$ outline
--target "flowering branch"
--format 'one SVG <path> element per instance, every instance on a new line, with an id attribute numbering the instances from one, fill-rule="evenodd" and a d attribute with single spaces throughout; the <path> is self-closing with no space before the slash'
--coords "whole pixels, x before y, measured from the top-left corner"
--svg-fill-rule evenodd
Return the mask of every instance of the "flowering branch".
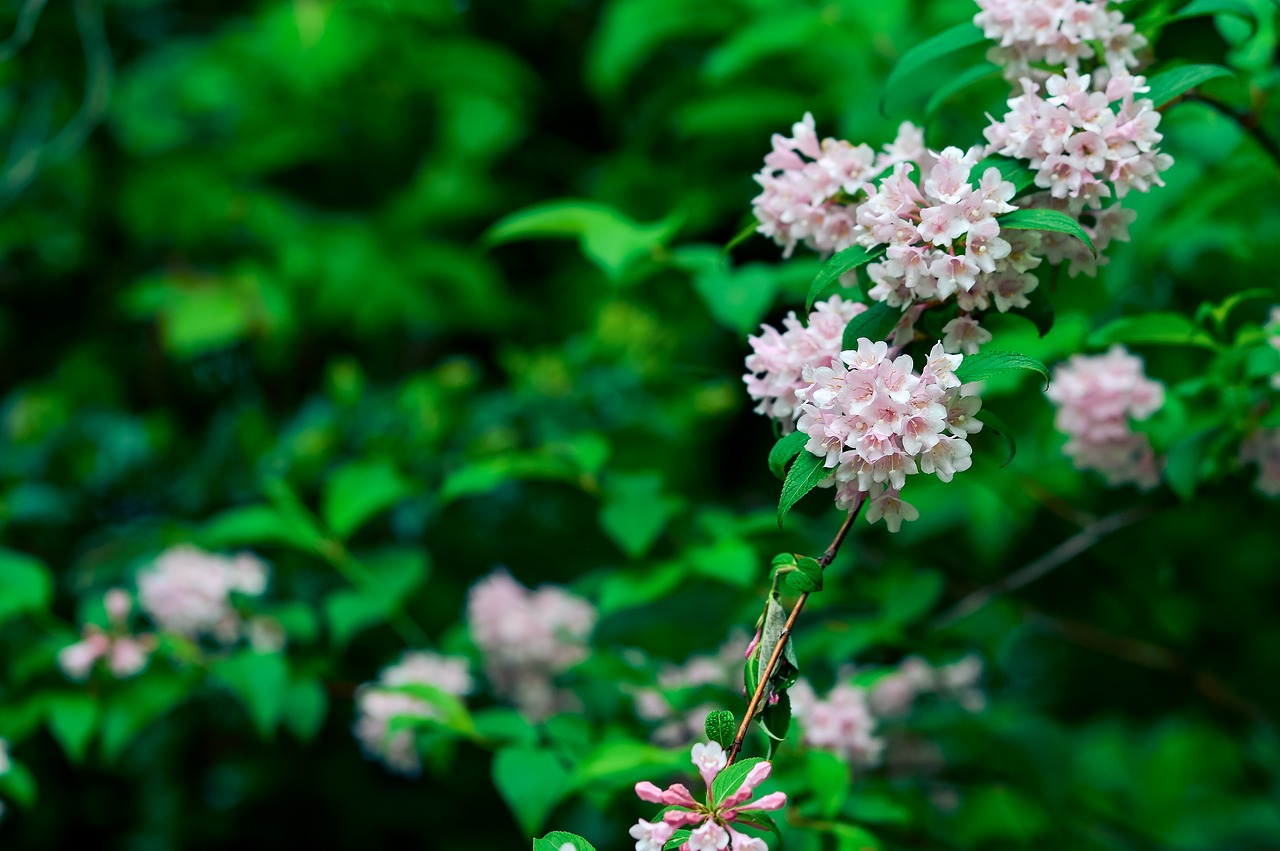
<path id="1" fill-rule="evenodd" d="M 754 692 L 749 702 L 747 710 L 738 728 L 728 754 L 728 763 L 732 764 L 738 757 L 748 729 L 758 709 L 792 631 L 794 625 L 808 598 L 810 592 L 804 592 L 799 598 L 789 615 L 770 656 L 761 672 Z M 848 513 L 842 525 L 831 543 L 816 561 L 823 570 L 833 561 L 866 501 L 861 494 L 858 501 Z"/>

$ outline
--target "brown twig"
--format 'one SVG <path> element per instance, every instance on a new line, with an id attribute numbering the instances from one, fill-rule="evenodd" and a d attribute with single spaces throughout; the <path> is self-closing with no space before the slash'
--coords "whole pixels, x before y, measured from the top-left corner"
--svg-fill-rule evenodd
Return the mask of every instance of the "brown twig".
<path id="1" fill-rule="evenodd" d="M 734 740 L 728 754 L 727 764 L 732 764 L 739 755 L 747 733 L 792 631 L 794 625 L 809 596 L 809 591 L 800 596 L 788 617 L 764 669 L 760 673 L 757 685 L 748 705 L 745 715 L 736 732 Z M 865 502 L 863 497 L 849 512 L 832 542 L 816 561 L 823 570 L 833 561 Z"/>
<path id="2" fill-rule="evenodd" d="M 970 594 L 934 621 L 933 629 L 942 629 L 979 610 L 997 596 L 1023 587 L 1045 576 L 1085 552 L 1105 537 L 1143 520 L 1156 510 L 1147 506 L 1140 506 L 1094 520 L 1074 535 L 1022 568 L 996 582 Z"/>

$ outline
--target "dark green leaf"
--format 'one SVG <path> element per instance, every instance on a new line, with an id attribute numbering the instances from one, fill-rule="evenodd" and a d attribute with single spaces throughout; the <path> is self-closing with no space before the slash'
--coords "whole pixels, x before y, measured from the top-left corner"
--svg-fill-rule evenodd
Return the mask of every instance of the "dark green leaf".
<path id="1" fill-rule="evenodd" d="M 903 310 L 881 302 L 873 303 L 866 311 L 855 316 L 847 325 L 844 331 L 842 341 L 842 350 L 857 349 L 859 338 L 866 338 L 874 342 L 884 340 L 890 335 L 902 317 Z"/>
<path id="2" fill-rule="evenodd" d="M 761 727 L 769 738 L 769 759 L 773 758 L 777 744 L 785 740 L 789 730 L 792 716 L 789 696 L 786 691 L 779 691 L 777 695 L 777 701 L 768 703 L 760 715 L 759 722 Z"/>
<path id="3" fill-rule="evenodd" d="M 985 39 L 983 32 L 971 21 L 964 21 L 916 45 L 901 56 L 885 84 L 884 91 L 881 101 L 881 112 L 885 112 L 890 98 L 895 95 L 902 82 L 921 69 L 935 64 L 941 57 L 968 47 L 982 43 Z"/>
<path id="4" fill-rule="evenodd" d="M 736 721 L 733 713 L 728 710 L 715 710 L 708 713 L 705 720 L 704 728 L 708 739 L 718 743 L 727 750 L 731 745 L 736 735 Z"/>
<path id="5" fill-rule="evenodd" d="M 800 453 L 791 467 L 784 482 L 777 511 L 778 524 L 780 529 L 791 508 L 806 494 L 831 475 L 833 470 L 825 467 L 825 458 L 814 455 L 806 451 Z"/>
<path id="6" fill-rule="evenodd" d="M 0 624 L 21 613 L 44 609 L 48 607 L 52 593 L 52 582 L 48 569 L 38 560 L 17 551 L 0 549 Z"/>
<path id="7" fill-rule="evenodd" d="M 1042 376 L 1047 386 L 1050 377 L 1047 368 L 1040 361 L 1019 353 L 1002 351 L 985 351 L 972 355 L 966 355 L 955 373 L 962 383 L 969 383 L 1020 370 L 1035 372 Z"/>
<path id="8" fill-rule="evenodd" d="M 584 838 L 575 834 L 563 831 L 553 831 L 544 836 L 541 841 L 549 843 L 555 851 L 559 851 L 566 844 L 571 844 L 576 851 L 595 851 L 594 847 Z"/>
<path id="9" fill-rule="evenodd" d="M 795 562 L 794 569 L 786 575 L 786 580 L 789 587 L 800 593 L 809 593 L 822 590 L 823 584 L 823 571 L 817 560 L 809 557 L 802 557 Z"/>
<path id="10" fill-rule="evenodd" d="M 778 479 L 784 480 L 786 476 L 786 465 L 802 451 L 809 438 L 807 433 L 795 431 L 777 441 L 770 451 L 768 458 L 769 468 Z"/>
<path id="11" fill-rule="evenodd" d="M 1234 72 L 1222 66 L 1209 64 L 1183 66 L 1150 76 L 1148 80 L 1149 92 L 1143 96 L 1151 99 L 1157 108 L 1162 106 L 1191 89 L 1213 79 L 1224 77 L 1235 77 Z"/>
<path id="12" fill-rule="evenodd" d="M 844 275 L 882 256 L 885 250 L 883 246 L 868 249 L 862 246 L 854 246 L 837 253 L 824 263 L 810 287 L 806 300 L 806 311 L 811 311 L 814 303 L 825 290 L 833 285 Z"/>
<path id="13" fill-rule="evenodd" d="M 1055 319 L 1054 309 L 1046 286 L 1042 283 L 1028 295 L 1028 307 L 1013 312 L 1030 320 L 1035 326 L 1041 338 L 1048 334 L 1052 329 Z"/>
<path id="14" fill-rule="evenodd" d="M 500 750 L 492 762 L 493 782 L 524 832 L 528 835 L 536 833 L 568 788 L 569 774 L 555 754 L 549 751 L 533 748 L 517 747 Z"/>
<path id="15" fill-rule="evenodd" d="M 1088 234 L 1074 217 L 1060 211 L 1043 209 L 1023 208 L 998 217 L 996 220 L 1002 229 L 1017 229 L 1059 232 L 1074 236 L 1083 242 L 1091 252 L 1097 252 Z"/>
<path id="16" fill-rule="evenodd" d="M 1000 77 L 1001 73 L 1000 69 L 988 63 L 984 62 L 973 66 L 943 82 L 931 95 L 925 107 L 924 112 L 926 119 L 934 115 L 943 104 L 954 96 L 979 82 Z M 982 172 L 976 171 L 973 173 L 980 177 Z"/>

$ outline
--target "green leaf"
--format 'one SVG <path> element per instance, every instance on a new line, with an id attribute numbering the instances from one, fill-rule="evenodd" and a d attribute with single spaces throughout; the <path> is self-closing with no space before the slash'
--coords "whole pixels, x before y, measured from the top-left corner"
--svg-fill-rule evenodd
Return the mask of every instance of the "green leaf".
<path id="1" fill-rule="evenodd" d="M 403 716 L 407 726 L 418 726 L 424 722 L 428 726 L 441 726 L 461 736 L 473 737 L 478 735 L 478 731 L 465 705 L 459 697 L 439 687 L 422 683 L 413 683 L 395 686 L 380 686 L 385 690 L 403 693 L 431 705 L 436 711 L 430 719 L 419 716 Z"/>
<path id="2" fill-rule="evenodd" d="M 809 438 L 807 433 L 795 431 L 777 441 L 770 451 L 768 458 L 769 469 L 779 480 L 784 480 L 786 476 L 786 465 L 802 451 Z"/>
<path id="3" fill-rule="evenodd" d="M 1047 386 L 1050 377 L 1047 368 L 1040 361 L 1020 353 L 1003 351 L 983 351 L 976 354 L 965 356 L 960 366 L 955 373 L 957 378 L 963 383 L 969 383 L 1020 370 L 1035 372 L 1042 376 Z"/>
<path id="4" fill-rule="evenodd" d="M 733 712 L 726 710 L 714 710 L 707 714 L 704 725 L 706 735 L 709 740 L 716 742 L 726 749 L 730 747 L 736 735 L 736 722 Z"/>
<path id="5" fill-rule="evenodd" d="M 38 788 L 34 775 L 26 766 L 16 762 L 11 762 L 8 771 L 0 776 L 0 798 L 9 798 L 25 809 L 29 809 L 37 802 Z"/>
<path id="6" fill-rule="evenodd" d="M 73 692 L 57 694 L 51 699 L 48 708 L 48 722 L 50 730 L 72 762 L 77 763 L 83 762 L 97 725 L 99 714 L 99 702 L 86 693 Z"/>
<path id="7" fill-rule="evenodd" d="M 307 742 L 314 740 L 323 726 L 328 706 L 328 696 L 321 680 L 313 677 L 300 677 L 292 680 L 283 696 L 282 722 L 300 741 Z"/>
<path id="8" fill-rule="evenodd" d="M 716 803 L 724 800 L 738 790 L 747 776 L 754 767 L 766 761 L 757 757 L 737 761 L 723 769 L 713 780 L 711 788 L 711 795 Z"/>
<path id="9" fill-rule="evenodd" d="M 573 460 L 547 451 L 526 451 L 477 459 L 468 463 L 447 475 L 437 495 L 442 504 L 461 498 L 488 493 L 511 480 L 537 480 L 579 482 L 582 472 Z"/>
<path id="10" fill-rule="evenodd" d="M 186 696 L 190 686 L 184 679 L 152 669 L 142 676 L 126 682 L 116 689 L 111 701 L 104 706 L 101 729 L 101 750 L 106 762 L 113 762 L 131 741 L 149 725 L 175 708 Z"/>
<path id="11" fill-rule="evenodd" d="M 1245 0 L 1191 0 L 1187 5 L 1178 10 L 1168 17 L 1165 22 L 1170 22 L 1198 17 L 1222 14 L 1229 14 L 1244 18 L 1251 22 L 1256 21 L 1256 14 L 1252 6 Z"/>
<path id="12" fill-rule="evenodd" d="M 1019 310 L 1012 311 L 1017 315 L 1023 316 L 1034 324 L 1041 338 L 1045 337 L 1052 329 L 1055 319 L 1055 312 L 1046 286 L 1041 284 L 1028 295 L 1028 306 Z"/>
<path id="13" fill-rule="evenodd" d="M 652 775 L 678 769 L 681 763 L 687 765 L 687 751 L 673 759 L 672 752 L 646 742 L 622 738 L 615 738 L 599 744 L 589 750 L 582 748 L 579 753 L 586 751 L 575 767 L 568 785 L 571 790 L 594 788 L 610 789 L 633 786 L 635 782 Z"/>
<path id="14" fill-rule="evenodd" d="M 1151 312 L 1116 319 L 1091 334 L 1088 339 L 1089 346 L 1104 346 L 1116 343 L 1158 345 L 1180 345 L 1217 349 L 1217 344 L 1210 335 L 1185 316 L 1177 313 L 1157 313 Z"/>
<path id="15" fill-rule="evenodd" d="M 836 851 L 880 851 L 882 845 L 876 837 L 864 828 L 859 826 L 840 822 L 836 822 L 831 825 L 830 831 L 836 837 Z"/>
<path id="16" fill-rule="evenodd" d="M 44 564 L 32 557 L 13 550 L 0 549 L 0 624 L 22 613 L 46 610 L 50 604 L 52 593 L 52 578 Z"/>
<path id="17" fill-rule="evenodd" d="M 777 691 L 777 701 L 766 705 L 759 717 L 759 724 L 769 738 L 769 756 L 771 760 L 776 750 L 776 744 L 785 740 L 789 730 L 792 716 L 790 700 L 787 691 Z"/>
<path id="18" fill-rule="evenodd" d="M 806 300 L 806 312 L 811 311 L 814 303 L 827 288 L 837 283 L 840 277 L 883 256 L 886 247 L 880 246 L 870 249 L 860 246 L 854 246 L 837 253 L 824 263 L 811 284 Z"/>
<path id="19" fill-rule="evenodd" d="M 755 680 L 748 692 L 753 692 L 758 685 L 768 663 L 783 634 L 788 614 L 779 603 L 776 597 L 771 594 L 766 603 L 765 617 L 761 630 L 761 639 L 758 646 L 759 660 Z M 776 691 L 788 688 L 794 681 L 799 671 L 798 662 L 790 635 L 788 634 L 777 664 L 770 678 Z M 757 712 L 762 711 L 763 707 L 758 707 Z"/>
<path id="20" fill-rule="evenodd" d="M 833 470 L 825 467 L 825 458 L 814 455 L 806 451 L 799 454 L 789 470 L 783 485 L 777 512 L 778 525 L 781 529 L 786 516 L 794 505 L 806 494 L 827 478 L 833 474 Z"/>
<path id="21" fill-rule="evenodd" d="M 895 328 L 901 319 L 903 312 L 901 308 L 892 307 L 882 302 L 874 303 L 865 311 L 857 315 L 846 325 L 842 339 L 842 350 L 857 349 L 859 338 L 866 338 L 874 342 L 885 340 Z"/>
<path id="22" fill-rule="evenodd" d="M 429 572 L 429 560 L 424 550 L 391 549 L 368 555 L 359 565 L 361 569 L 357 587 L 334 591 L 324 599 L 323 607 L 334 644 L 339 647 L 345 646 L 355 634 L 373 625 L 384 622 L 425 580 Z"/>
<path id="23" fill-rule="evenodd" d="M 1002 229 L 1014 229 L 1047 231 L 1065 233 L 1076 237 L 1088 247 L 1090 251 L 1096 254 L 1096 250 L 1090 237 L 1076 219 L 1062 211 L 1030 208 L 1023 208 L 997 217 L 996 220 Z"/>
<path id="24" fill-rule="evenodd" d="M 1001 418 L 988 409 L 982 409 L 976 418 L 984 424 L 984 430 L 990 430 L 1001 436 L 1006 446 L 1007 456 L 1001 467 L 1007 466 L 1014 458 L 1017 450 L 1015 438 L 1013 432 Z"/>
<path id="25" fill-rule="evenodd" d="M 691 831 L 687 829 L 681 829 L 674 832 L 672 836 L 664 846 L 664 851 L 674 851 L 680 847 L 691 835 Z"/>
<path id="26" fill-rule="evenodd" d="M 1215 437 L 1217 430 L 1211 429 L 1193 433 L 1175 441 L 1170 445 L 1162 477 L 1174 493 L 1185 502 L 1190 502 L 1194 497 L 1202 476 L 1202 470 L 1209 443 Z"/>
<path id="27" fill-rule="evenodd" d="M 916 45 L 901 56 L 885 84 L 880 106 L 882 114 L 886 112 L 889 99 L 895 95 L 902 82 L 923 68 L 934 65 L 941 57 L 983 42 L 986 38 L 981 30 L 970 20 L 954 26 Z"/>
<path id="28" fill-rule="evenodd" d="M 774 819 L 764 810 L 747 809 L 749 810 L 738 810 L 738 817 L 734 820 L 757 830 L 771 832 L 777 841 L 778 847 L 782 846 L 783 840 L 779 829 Z"/>
<path id="29" fill-rule="evenodd" d="M 997 154 L 993 154 L 978 162 L 970 172 L 970 180 L 976 184 L 985 173 L 988 168 L 997 168 L 1005 180 L 1015 184 L 1015 196 L 1020 195 L 1028 189 L 1034 186 L 1037 172 L 1029 167 L 1024 161 Z"/>
<path id="30" fill-rule="evenodd" d="M 775 264 L 749 263 L 734 268 L 718 249 L 708 245 L 681 246 L 672 252 L 672 264 L 690 273 L 694 288 L 699 294 L 712 317 L 721 325 L 741 336 L 745 336 L 755 330 L 773 303 L 780 282 L 779 269 Z"/>
<path id="31" fill-rule="evenodd" d="M 412 485 L 400 475 L 393 464 L 384 460 L 352 462 L 337 471 L 326 483 L 322 504 L 322 515 L 329 529 L 340 540 L 346 540 L 368 519 L 414 493 Z"/>
<path id="32" fill-rule="evenodd" d="M 1210 64 L 1196 64 L 1183 66 L 1148 77 L 1149 92 L 1143 96 L 1151 99 L 1158 109 L 1189 90 L 1210 80 L 1223 77 L 1235 77 L 1234 72 L 1222 66 Z"/>
<path id="33" fill-rule="evenodd" d="M 492 762 L 493 783 L 527 836 L 537 832 L 568 789 L 569 774 L 554 753 L 536 748 L 517 747 L 500 750 Z"/>
<path id="34" fill-rule="evenodd" d="M 786 581 L 789 587 L 800 593 L 809 593 L 820 591 L 823 586 L 823 571 L 817 560 L 810 557 L 802 557 L 796 561 L 793 570 L 786 574 Z"/>
<path id="35" fill-rule="evenodd" d="M 806 755 L 806 768 L 809 787 L 812 791 L 818 810 L 817 816 L 824 818 L 832 818 L 839 812 L 851 786 L 851 774 L 849 765 L 831 752 L 814 749 L 809 749 Z"/>
<path id="36" fill-rule="evenodd" d="M 517 240 L 555 238 L 577 238 L 584 254 L 612 279 L 618 280 L 631 265 L 641 258 L 652 254 L 677 232 L 680 226 L 680 218 L 674 214 L 659 222 L 648 224 L 638 223 L 612 207 L 591 201 L 557 200 L 538 204 L 508 215 L 492 226 L 482 239 L 489 245 L 498 245 Z"/>
<path id="37" fill-rule="evenodd" d="M 962 91 L 982 81 L 1001 77 L 1001 70 L 988 62 L 983 62 L 943 81 L 930 97 L 924 109 L 924 114 L 927 119 L 933 116 L 943 104 Z M 974 175 L 981 176 L 981 171 L 975 171 Z"/>
<path id="38" fill-rule="evenodd" d="M 604 503 L 599 512 L 599 525 L 621 550 L 633 559 L 639 558 L 648 552 L 680 505 L 678 500 L 663 496 L 661 475 L 654 472 L 636 473 L 612 473 L 604 481 Z"/>
<path id="39" fill-rule="evenodd" d="M 247 710 L 259 733 L 265 737 L 271 737 L 282 716 L 285 706 L 285 694 L 289 684 L 289 669 L 284 657 L 278 653 L 261 653 L 246 649 L 221 659 L 216 659 L 209 665 L 212 679 L 223 684 L 238 697 Z"/>
<path id="40" fill-rule="evenodd" d="M 263 503 L 227 509 L 205 522 L 198 533 L 198 543 L 210 549 L 223 549 L 249 545 L 270 544 L 279 544 L 310 552 L 314 550 L 319 534 L 310 524 L 300 524 L 274 508 Z"/>
<path id="41" fill-rule="evenodd" d="M 560 851 L 565 844 L 572 845 L 575 851 L 597 851 L 585 838 L 575 834 L 563 831 L 552 831 L 538 841 L 548 843 L 554 851 Z"/>

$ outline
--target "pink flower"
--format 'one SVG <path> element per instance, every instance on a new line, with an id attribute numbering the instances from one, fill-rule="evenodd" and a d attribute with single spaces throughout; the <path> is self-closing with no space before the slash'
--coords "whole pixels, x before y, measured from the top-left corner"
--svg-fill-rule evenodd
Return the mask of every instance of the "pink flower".
<path id="1" fill-rule="evenodd" d="M 267 579 L 267 567 L 262 561 L 247 553 L 229 557 L 208 553 L 191 546 L 183 545 L 168 549 L 138 575 L 138 603 L 160 629 L 195 639 L 208 636 L 223 644 L 233 643 L 241 636 L 243 623 L 232 602 L 232 593 L 256 597 L 264 592 Z"/>
<path id="2" fill-rule="evenodd" d="M 672 831 L 660 830 L 658 824 L 640 820 L 629 832 L 637 840 L 636 851 L 653 851 L 669 841 L 676 827 L 687 827 L 691 833 L 679 847 L 680 851 L 720 851 L 729 847 L 736 851 L 767 851 L 767 845 L 761 840 L 747 836 L 733 827 L 748 813 L 781 809 L 786 803 L 786 794 L 778 791 L 750 801 L 757 787 L 767 779 L 771 771 L 771 763 L 757 759 L 736 788 L 719 801 L 714 800 L 711 790 L 716 779 L 727 765 L 727 757 L 719 743 L 696 743 L 691 750 L 691 760 L 698 769 L 708 790 L 706 803 L 697 802 L 683 785 L 674 784 L 663 790 L 648 781 L 635 784 L 635 792 L 642 801 L 667 806 L 660 823 Z"/>
<path id="3" fill-rule="evenodd" d="M 824 700 L 818 698 L 807 680 L 799 680 L 790 691 L 793 714 L 803 729 L 803 740 L 807 746 L 829 751 L 857 766 L 873 766 L 879 763 L 885 745 L 884 741 L 875 735 L 877 723 L 868 706 L 867 694 L 863 689 L 847 684 L 835 686 Z"/>
<path id="4" fill-rule="evenodd" d="M 1146 435 L 1132 431 L 1130 421 L 1147 419 L 1163 405 L 1164 386 L 1145 377 L 1141 360 L 1118 345 L 1102 355 L 1073 355 L 1067 363 L 1056 366 L 1046 395 L 1058 406 L 1054 424 L 1070 438 L 1064 450 L 1078 469 L 1101 471 L 1111 485 L 1133 483 L 1145 489 L 1154 487 L 1159 481 L 1161 463 L 1156 458 Z"/>

